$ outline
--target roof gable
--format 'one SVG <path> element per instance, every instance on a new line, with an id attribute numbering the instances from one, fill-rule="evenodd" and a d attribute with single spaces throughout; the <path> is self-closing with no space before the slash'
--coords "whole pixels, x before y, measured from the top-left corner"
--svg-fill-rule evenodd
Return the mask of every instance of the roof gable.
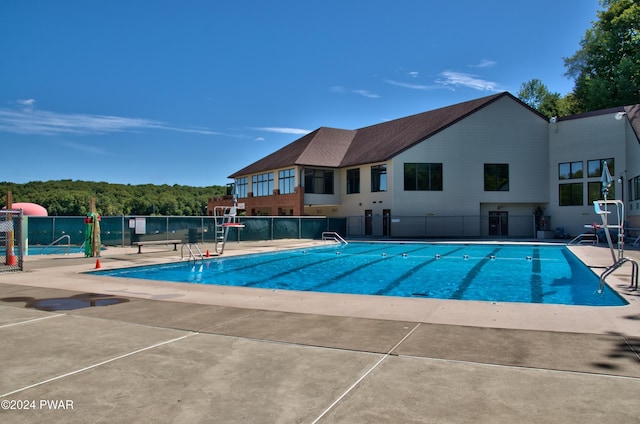
<path id="1" fill-rule="evenodd" d="M 230 176 L 231 178 L 296 165 L 338 168 L 385 161 L 447 128 L 471 114 L 503 97 L 507 97 L 546 120 L 546 118 L 507 92 L 501 93 L 374 125 L 355 130 L 347 130 L 322 127 L 306 135 L 273 153 L 244 168 Z"/>
<path id="2" fill-rule="evenodd" d="M 472 113 L 502 97 L 510 94 L 506 92 L 418 114 L 405 117 L 359 129 L 355 138 L 349 150 L 342 161 L 342 166 L 350 166 L 359 164 L 385 161 L 420 142 L 449 127 Z"/>

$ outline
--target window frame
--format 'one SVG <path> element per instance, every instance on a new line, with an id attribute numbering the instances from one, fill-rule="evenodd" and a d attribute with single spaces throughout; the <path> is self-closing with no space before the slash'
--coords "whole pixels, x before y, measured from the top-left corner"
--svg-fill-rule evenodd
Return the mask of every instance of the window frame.
<path id="1" fill-rule="evenodd" d="M 381 164 L 377 165 L 371 165 L 371 192 L 386 192 L 388 187 L 388 181 L 387 164 Z"/>
<path id="2" fill-rule="evenodd" d="M 360 193 L 360 168 L 346 169 L 346 194 L 356 194 Z"/>
<path id="3" fill-rule="evenodd" d="M 405 162 L 403 172 L 404 191 L 443 191 L 443 163 Z M 411 167 L 415 168 L 413 170 L 407 169 Z M 409 174 L 413 172 L 413 176 Z"/>
<path id="4" fill-rule="evenodd" d="M 484 192 L 499 192 L 510 191 L 510 167 L 508 163 L 484 163 Z M 500 178 L 504 178 L 505 182 L 501 183 Z"/>

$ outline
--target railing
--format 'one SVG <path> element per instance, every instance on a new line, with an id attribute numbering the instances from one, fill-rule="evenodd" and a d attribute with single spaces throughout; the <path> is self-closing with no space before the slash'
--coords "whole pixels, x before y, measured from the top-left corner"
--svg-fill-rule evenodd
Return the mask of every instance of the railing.
<path id="1" fill-rule="evenodd" d="M 322 235 L 322 240 L 333 240 L 337 242 L 343 243 L 346 245 L 349 243 L 341 237 L 337 232 L 323 232 Z"/>
<path id="2" fill-rule="evenodd" d="M 70 236 L 66 234 L 64 235 L 63 235 L 58 238 L 51 243 L 46 246 L 48 247 L 53 246 L 57 244 L 60 241 L 64 239 L 68 240 L 67 241 L 67 254 L 70 254 L 71 240 Z"/>
<path id="3" fill-rule="evenodd" d="M 189 252 L 189 261 L 193 260 L 195 264 L 198 259 L 196 256 L 196 252 L 197 253 L 200 261 L 204 261 L 204 256 L 201 251 L 198 245 L 197 244 L 185 243 L 187 244 L 182 244 L 181 249 L 181 260 L 184 259 L 184 247 L 186 247 Z M 191 247 L 195 248 L 195 253 L 193 248 Z"/>
<path id="4" fill-rule="evenodd" d="M 628 258 L 621 258 L 612 265 L 610 266 L 601 274 L 600 279 L 598 293 L 602 293 L 604 289 L 605 281 L 606 277 L 608 276 L 623 265 L 628 262 L 632 264 L 632 270 L 630 286 L 629 287 L 638 290 L 638 265 L 635 261 Z"/>

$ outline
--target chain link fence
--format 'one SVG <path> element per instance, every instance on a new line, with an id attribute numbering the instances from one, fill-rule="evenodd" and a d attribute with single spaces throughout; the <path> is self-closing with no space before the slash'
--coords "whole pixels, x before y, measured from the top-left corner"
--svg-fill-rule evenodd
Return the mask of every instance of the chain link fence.
<path id="1" fill-rule="evenodd" d="M 4 272 L 19 271 L 23 270 L 23 250 L 22 246 L 23 238 L 22 234 L 23 228 L 23 215 L 22 211 L 0 210 L 0 272 Z"/>

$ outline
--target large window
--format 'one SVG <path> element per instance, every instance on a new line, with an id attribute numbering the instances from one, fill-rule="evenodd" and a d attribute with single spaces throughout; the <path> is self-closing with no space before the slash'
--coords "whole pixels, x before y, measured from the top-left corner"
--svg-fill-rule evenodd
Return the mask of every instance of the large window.
<path id="1" fill-rule="evenodd" d="M 640 200 L 640 176 L 636 176 L 636 177 L 630 179 L 629 182 L 629 200 L 631 201 Z"/>
<path id="2" fill-rule="evenodd" d="M 565 184 L 559 184 L 559 202 L 560 206 L 581 206 L 584 204 L 583 197 L 583 183 L 569 183 Z"/>
<path id="3" fill-rule="evenodd" d="M 371 192 L 382 192 L 387 191 L 387 168 L 386 163 L 382 165 L 376 165 L 371 167 Z"/>
<path id="4" fill-rule="evenodd" d="M 404 191 L 442 191 L 443 185 L 442 163 L 404 163 Z"/>
<path id="5" fill-rule="evenodd" d="M 588 178 L 600 178 L 602 174 L 602 170 L 604 169 L 604 163 L 606 162 L 609 172 L 613 175 L 615 174 L 614 163 L 614 158 L 610 158 L 606 159 L 590 160 L 587 162 L 588 166 Z"/>
<path id="6" fill-rule="evenodd" d="M 594 200 L 600 200 L 604 199 L 602 192 L 602 184 L 599 180 L 598 182 L 588 182 L 588 205 L 592 205 Z M 608 190 L 607 199 L 615 199 L 615 185 L 616 184 L 612 183 Z"/>
<path id="7" fill-rule="evenodd" d="M 305 193 L 324 194 L 334 194 L 334 175 L 333 170 L 328 170 L 307 168 L 304 172 L 305 186 Z"/>
<path id="8" fill-rule="evenodd" d="M 240 178 L 235 179 L 235 193 L 234 193 L 237 197 L 238 198 L 246 198 L 248 195 L 248 177 L 244 177 Z"/>
<path id="9" fill-rule="evenodd" d="M 584 174 L 583 173 L 583 161 L 576 161 L 578 162 L 573 162 L 559 163 L 558 174 L 560 180 L 565 180 L 572 179 L 583 178 Z"/>
<path id="10" fill-rule="evenodd" d="M 484 191 L 509 191 L 509 164 L 484 164 Z"/>
<path id="11" fill-rule="evenodd" d="M 360 171 L 359 167 L 354 169 L 349 169 L 346 171 L 347 177 L 347 189 L 346 193 L 349 194 L 360 193 Z"/>
<path id="12" fill-rule="evenodd" d="M 284 170 L 280 170 L 278 173 L 278 178 L 279 184 L 278 186 L 280 194 L 287 194 L 294 193 L 295 185 L 295 168 Z"/>
<path id="13" fill-rule="evenodd" d="M 258 197 L 263 196 L 267 196 L 272 195 L 274 187 L 274 176 L 273 172 L 269 172 L 271 173 L 266 173 L 252 176 L 252 186 L 254 196 Z"/>

